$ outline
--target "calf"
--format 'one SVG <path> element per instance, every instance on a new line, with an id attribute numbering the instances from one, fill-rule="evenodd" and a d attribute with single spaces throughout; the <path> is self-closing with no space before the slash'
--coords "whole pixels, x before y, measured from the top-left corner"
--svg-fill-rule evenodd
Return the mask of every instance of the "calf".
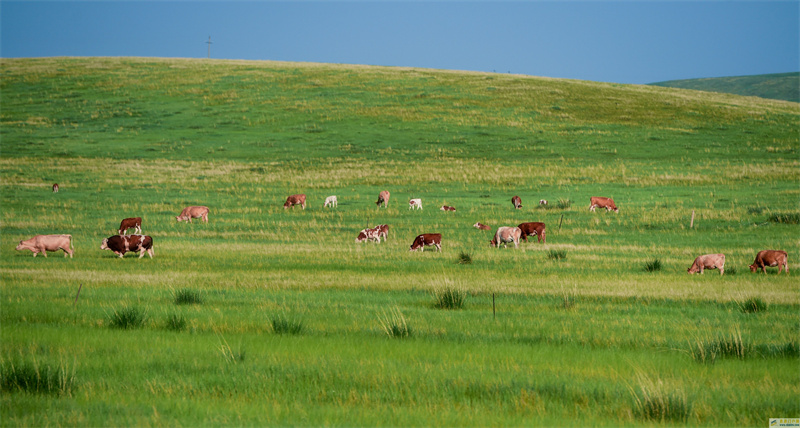
<path id="1" fill-rule="evenodd" d="M 128 236 L 122 235 L 117 235 L 104 239 L 100 248 L 102 250 L 110 250 L 116 254 L 121 258 L 123 258 L 124 254 L 129 251 L 134 252 L 139 252 L 139 258 L 142 258 L 146 251 L 150 258 L 154 257 L 153 245 L 153 241 L 151 237 L 146 235 L 132 235 Z"/>
<path id="2" fill-rule="evenodd" d="M 543 199 L 539 201 L 540 206 L 541 205 L 545 205 L 545 207 L 548 203 L 548 201 Z"/>
<path id="3" fill-rule="evenodd" d="M 209 208 L 205 206 L 191 206 L 183 209 L 179 216 L 175 217 L 178 222 L 185 221 L 192 222 L 192 218 L 200 218 L 208 223 Z"/>
<path id="4" fill-rule="evenodd" d="M 413 199 L 409 200 L 409 209 L 417 209 L 421 210 L 422 208 L 422 206 L 421 199 L 417 198 L 418 199 Z"/>
<path id="5" fill-rule="evenodd" d="M 362 242 L 370 240 L 373 240 L 379 243 L 382 236 L 385 242 L 388 236 L 388 225 L 384 224 L 383 225 L 379 225 L 372 228 L 367 228 L 360 231 L 356 239 L 356 242 Z"/>
<path id="6" fill-rule="evenodd" d="M 606 211 L 611 211 L 618 212 L 619 210 L 615 204 L 613 199 L 605 197 L 590 197 L 590 205 L 589 210 L 594 212 L 597 207 L 608 209 Z"/>
<path id="7" fill-rule="evenodd" d="M 538 243 L 546 243 L 546 236 L 545 223 L 537 222 L 519 223 L 518 227 L 521 231 L 521 239 L 527 243 L 527 236 L 538 236 Z"/>
<path id="8" fill-rule="evenodd" d="M 419 250 L 424 252 L 424 246 L 435 246 L 437 249 L 437 251 L 441 251 L 441 239 L 442 235 L 438 233 L 433 233 L 431 234 L 422 234 L 417 236 L 414 240 L 411 246 L 409 251 L 414 251 Z"/>
<path id="9" fill-rule="evenodd" d="M 52 191 L 55 193 L 58 193 L 59 191 L 59 185 L 56 183 L 54 183 L 52 187 Z"/>
<path id="10" fill-rule="evenodd" d="M 783 268 L 788 275 L 788 255 L 786 251 L 780 250 L 764 250 L 757 253 L 754 263 L 749 266 L 751 272 L 755 272 L 760 268 L 766 275 L 766 267 L 773 267 L 778 266 L 779 270 L 779 274 Z"/>
<path id="11" fill-rule="evenodd" d="M 379 193 L 379 197 L 377 203 L 376 201 L 376 206 L 380 207 L 382 203 L 384 207 L 388 207 L 388 203 L 390 198 L 390 192 L 385 190 Z"/>
<path id="12" fill-rule="evenodd" d="M 302 209 L 304 210 L 306 206 L 306 194 L 296 194 L 294 195 L 290 195 L 287 199 L 283 206 L 284 209 L 291 207 L 293 208 L 296 205 L 301 205 Z"/>
<path id="13" fill-rule="evenodd" d="M 36 257 L 40 252 L 47 258 L 47 251 L 53 252 L 60 249 L 65 252 L 64 257 L 68 256 L 73 259 L 74 249 L 71 242 L 72 236 L 68 234 L 60 234 L 58 235 L 37 235 L 27 240 L 22 240 L 16 248 L 17 251 L 27 249 L 33 251 L 33 257 Z"/>
<path id="14" fill-rule="evenodd" d="M 142 217 L 137 217 L 135 218 L 127 218 L 122 220 L 118 232 L 119 235 L 125 235 L 128 229 L 133 228 L 135 229 L 134 234 L 141 234 L 142 230 L 141 229 Z"/>
<path id="15" fill-rule="evenodd" d="M 703 275 L 705 269 L 719 269 L 720 275 L 724 275 L 725 254 L 710 254 L 698 256 L 687 271 L 690 275 L 698 272 Z"/>
<path id="16" fill-rule="evenodd" d="M 455 212 L 456 210 L 456 208 L 451 206 L 445 206 L 447 205 L 440 207 L 440 210 L 445 211 L 450 211 Z"/>
<path id="17" fill-rule="evenodd" d="M 481 230 L 489 230 L 491 229 L 490 226 L 485 225 L 480 223 L 481 222 L 477 222 L 472 226 L 474 227 Z"/>
<path id="18" fill-rule="evenodd" d="M 494 239 L 490 241 L 490 244 L 499 248 L 502 242 L 506 247 L 508 242 L 513 242 L 516 249 L 522 232 L 519 227 L 499 227 L 496 232 Z"/>
<path id="19" fill-rule="evenodd" d="M 329 207 L 327 206 L 333 207 L 337 207 L 338 205 L 338 201 L 337 196 L 333 195 L 332 196 L 328 196 L 325 201 L 323 207 Z"/>
<path id="20" fill-rule="evenodd" d="M 515 195 L 516 196 L 513 196 L 511 200 L 513 205 L 515 209 L 519 209 L 522 208 L 521 199 L 520 197 Z"/>

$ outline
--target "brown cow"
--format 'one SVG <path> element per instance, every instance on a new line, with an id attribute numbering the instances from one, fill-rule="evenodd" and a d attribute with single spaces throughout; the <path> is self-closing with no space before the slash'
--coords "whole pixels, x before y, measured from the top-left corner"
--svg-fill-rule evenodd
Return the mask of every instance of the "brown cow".
<path id="1" fill-rule="evenodd" d="M 720 275 L 724 274 L 725 255 L 720 253 L 721 254 L 710 254 L 698 256 L 694 261 L 690 268 L 686 269 L 689 274 L 693 274 L 697 272 L 703 274 L 705 269 L 719 269 Z"/>
<path id="2" fill-rule="evenodd" d="M 538 236 L 538 243 L 546 243 L 546 236 L 545 223 L 537 222 L 528 222 L 526 223 L 522 223 L 517 226 L 521 229 L 521 239 L 527 243 L 527 236 Z"/>
<path id="3" fill-rule="evenodd" d="M 379 208 L 383 203 L 383 206 L 388 208 L 388 204 L 390 197 L 390 192 L 385 190 L 379 193 L 379 197 L 376 203 L 376 204 Z"/>
<path id="4" fill-rule="evenodd" d="M 751 272 L 755 272 L 760 268 L 766 275 L 766 267 L 773 267 L 778 266 L 779 270 L 778 273 L 781 273 L 782 268 L 787 274 L 789 273 L 788 266 L 788 255 L 786 251 L 780 250 L 764 250 L 757 253 L 754 263 L 749 266 Z"/>
<path id="5" fill-rule="evenodd" d="M 481 222 L 477 222 L 472 226 L 481 230 L 489 230 L 491 229 L 490 226 L 485 225 L 480 223 Z"/>
<path id="6" fill-rule="evenodd" d="M 129 218 L 123 219 L 120 225 L 118 233 L 120 235 L 125 235 L 128 229 L 133 228 L 135 229 L 134 234 L 141 234 L 142 230 L 141 229 L 142 217 L 137 217 L 135 218 Z"/>
<path id="7" fill-rule="evenodd" d="M 183 221 L 187 221 L 191 223 L 193 218 L 200 218 L 208 223 L 209 208 L 205 206 L 191 206 L 183 209 L 180 215 L 176 217 L 177 222 Z"/>
<path id="8" fill-rule="evenodd" d="M 498 228 L 493 239 L 489 241 L 492 246 L 500 247 L 500 243 L 502 243 L 507 247 L 507 242 L 513 242 L 516 249 L 522 232 L 519 227 L 504 227 L 506 226 Z"/>
<path id="9" fill-rule="evenodd" d="M 139 252 L 139 258 L 142 258 L 146 251 L 150 258 L 154 257 L 153 245 L 153 241 L 151 237 L 146 235 L 133 235 L 127 236 L 121 235 L 117 235 L 104 239 L 100 248 L 102 250 L 110 250 L 116 254 L 121 258 L 123 258 L 124 254 L 129 251 L 134 252 Z"/>
<path id="10" fill-rule="evenodd" d="M 515 209 L 519 209 L 522 208 L 521 199 L 520 197 L 515 195 L 516 196 L 513 196 L 511 200 L 513 205 Z"/>
<path id="11" fill-rule="evenodd" d="M 440 210 L 445 211 L 450 211 L 455 212 L 456 210 L 456 208 L 451 206 L 445 206 L 447 205 L 440 207 Z"/>
<path id="12" fill-rule="evenodd" d="M 296 194 L 294 195 L 290 195 L 287 199 L 283 206 L 284 209 L 297 205 L 301 205 L 302 209 L 305 209 L 306 205 L 306 194 Z"/>
<path id="13" fill-rule="evenodd" d="M 59 249 L 63 250 L 65 252 L 64 257 L 68 255 L 73 259 L 74 249 L 71 242 L 72 236 L 68 234 L 60 234 L 58 235 L 37 235 L 34 237 L 27 240 L 22 240 L 16 248 L 17 251 L 27 249 L 33 251 L 33 257 L 36 257 L 40 252 L 47 258 L 47 251 L 55 252 Z"/>
<path id="14" fill-rule="evenodd" d="M 606 211 L 611 211 L 618 212 L 619 210 L 615 204 L 613 199 L 605 197 L 590 197 L 590 205 L 589 210 L 594 212 L 597 207 L 608 209 Z"/>
<path id="15" fill-rule="evenodd" d="M 56 183 L 54 183 L 52 187 L 52 191 L 55 193 L 58 193 L 59 191 L 59 185 Z"/>
<path id="16" fill-rule="evenodd" d="M 411 246 L 409 251 L 415 251 L 419 249 L 424 252 L 424 246 L 435 246 L 437 249 L 437 251 L 441 251 L 441 241 L 442 235 L 439 233 L 433 233 L 431 234 L 422 234 L 417 236 L 414 240 Z"/>

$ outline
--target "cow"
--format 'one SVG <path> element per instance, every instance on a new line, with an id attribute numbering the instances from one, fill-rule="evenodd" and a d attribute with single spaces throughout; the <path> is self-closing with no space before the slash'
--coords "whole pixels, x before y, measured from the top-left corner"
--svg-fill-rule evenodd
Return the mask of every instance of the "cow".
<path id="1" fill-rule="evenodd" d="M 431 234 L 421 234 L 416 237 L 413 242 L 411 246 L 409 251 L 414 251 L 419 250 L 424 252 L 424 246 L 435 246 L 437 249 L 437 251 L 441 251 L 441 239 L 442 235 L 439 233 L 433 233 Z"/>
<path id="2" fill-rule="evenodd" d="M 539 201 L 539 204 L 545 206 L 548 204 L 548 201 L 543 199 Z"/>
<path id="3" fill-rule="evenodd" d="M 724 275 L 725 254 L 719 254 L 710 254 L 698 256 L 687 271 L 690 274 L 698 273 L 703 274 L 705 269 L 719 269 L 720 275 Z"/>
<path id="4" fill-rule="evenodd" d="M 360 231 L 356 239 L 356 242 L 361 242 L 371 240 L 373 240 L 379 243 L 382 236 L 385 242 L 388 236 L 388 225 L 384 224 L 383 225 L 379 225 L 372 228 L 367 228 Z"/>
<path id="5" fill-rule="evenodd" d="M 546 243 L 546 236 L 545 223 L 537 222 L 528 222 L 519 224 L 518 227 L 521 231 L 521 239 L 527 243 L 527 236 L 538 236 L 538 243 Z"/>
<path id="6" fill-rule="evenodd" d="M 515 195 L 516 196 L 513 196 L 511 200 L 513 205 L 515 209 L 519 209 L 522 208 L 521 199 L 520 197 Z"/>
<path id="7" fill-rule="evenodd" d="M 59 234 L 57 235 L 37 235 L 27 240 L 21 240 L 16 248 L 18 251 L 27 249 L 33 251 L 33 257 L 36 257 L 40 252 L 47 258 L 47 251 L 55 252 L 60 249 L 64 251 L 64 257 L 68 256 L 73 259 L 74 250 L 72 243 L 72 236 L 68 234 Z"/>
<path id="8" fill-rule="evenodd" d="M 52 186 L 52 189 L 53 193 L 58 193 L 59 191 L 59 187 L 58 183 L 54 183 Z"/>
<path id="9" fill-rule="evenodd" d="M 301 205 L 302 209 L 304 210 L 306 206 L 306 194 L 296 194 L 294 195 L 290 195 L 287 199 L 283 206 L 284 209 L 291 207 L 293 208 L 296 205 Z"/>
<path id="10" fill-rule="evenodd" d="M 125 235 L 128 229 L 133 228 L 135 229 L 134 234 L 141 234 L 142 230 L 141 229 L 142 217 L 137 217 L 135 218 L 127 218 L 122 220 L 118 232 L 119 235 Z"/>
<path id="11" fill-rule="evenodd" d="M 450 211 L 455 212 L 456 210 L 456 208 L 451 206 L 445 206 L 447 205 L 440 207 L 440 210 L 445 211 Z"/>
<path id="12" fill-rule="evenodd" d="M 788 266 L 788 255 L 786 251 L 780 250 L 764 250 L 757 253 L 754 263 L 749 266 L 751 272 L 755 272 L 760 268 L 766 275 L 766 267 L 773 267 L 777 266 L 779 268 L 778 273 L 781 273 L 782 268 L 787 274 L 789 273 Z"/>
<path id="13" fill-rule="evenodd" d="M 474 227 L 481 230 L 489 230 L 491 229 L 490 226 L 485 225 L 480 223 L 481 222 L 477 222 L 472 226 Z"/>
<path id="14" fill-rule="evenodd" d="M 379 225 L 372 229 L 376 231 L 378 235 L 378 240 L 382 236 L 384 240 L 384 242 L 387 240 L 388 236 L 388 232 L 389 230 L 388 225 L 385 224 Z"/>
<path id="15" fill-rule="evenodd" d="M 502 242 L 506 247 L 508 242 L 513 242 L 516 248 L 517 248 L 522 232 L 519 227 L 508 227 L 504 226 L 498 228 L 493 239 L 489 241 L 491 245 L 499 248 Z"/>
<path id="16" fill-rule="evenodd" d="M 333 195 L 332 196 L 328 196 L 325 201 L 323 207 L 337 207 L 338 205 L 338 201 L 337 196 Z"/>
<path id="17" fill-rule="evenodd" d="M 382 203 L 384 205 L 383 206 L 388 208 L 388 204 L 390 197 L 390 192 L 385 190 L 379 193 L 379 197 L 376 203 L 379 209 Z"/>
<path id="18" fill-rule="evenodd" d="M 142 258 L 146 252 L 151 259 L 154 256 L 153 241 L 151 237 L 146 235 L 116 235 L 103 240 L 100 249 L 103 250 L 110 250 L 121 258 L 123 258 L 124 254 L 129 251 L 134 252 L 139 252 L 139 258 Z"/>
<path id="19" fill-rule="evenodd" d="M 409 209 L 415 209 L 422 210 L 422 204 L 421 199 L 417 198 L 415 199 L 410 199 L 409 202 Z"/>
<path id="20" fill-rule="evenodd" d="M 179 222 L 184 221 L 192 222 L 192 218 L 200 218 L 208 223 L 209 208 L 205 206 L 191 206 L 183 209 L 179 216 L 176 216 L 176 220 Z"/>
<path id="21" fill-rule="evenodd" d="M 589 210 L 594 212 L 597 207 L 608 209 L 606 211 L 612 211 L 617 212 L 619 211 L 618 207 L 614 203 L 613 199 L 605 197 L 590 197 L 590 205 Z"/>

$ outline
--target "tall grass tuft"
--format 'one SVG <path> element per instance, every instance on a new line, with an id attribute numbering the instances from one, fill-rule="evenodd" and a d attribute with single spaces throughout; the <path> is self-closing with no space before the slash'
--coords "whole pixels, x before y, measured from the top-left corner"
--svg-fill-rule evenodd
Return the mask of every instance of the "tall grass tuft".
<path id="1" fill-rule="evenodd" d="M 274 334 L 285 334 L 298 335 L 303 333 L 305 328 L 302 319 L 290 318 L 283 315 L 277 315 L 270 318 Z"/>
<path id="2" fill-rule="evenodd" d="M 384 332 L 390 338 L 409 338 L 412 334 L 412 330 L 399 308 L 395 307 L 388 313 L 384 312 L 379 318 L 379 321 Z"/>
<path id="3" fill-rule="evenodd" d="M 751 313 L 766 312 L 768 308 L 768 304 L 762 298 L 758 297 L 752 297 L 739 304 L 742 312 L 747 313 Z"/>
<path id="4" fill-rule="evenodd" d="M 224 338 L 220 338 L 221 344 L 220 342 L 219 350 L 225 362 L 230 364 L 234 364 L 242 362 L 245 360 L 245 352 L 240 346 L 238 350 L 233 350 Z"/>
<path id="5" fill-rule="evenodd" d="M 459 253 L 457 261 L 458 264 L 471 264 L 472 262 L 472 258 L 470 254 L 463 251 Z"/>
<path id="6" fill-rule="evenodd" d="M 185 288 L 178 290 L 175 294 L 174 302 L 176 305 L 193 304 L 202 304 L 203 300 L 201 295 L 198 291 L 190 289 Z"/>
<path id="7" fill-rule="evenodd" d="M 664 384 L 662 380 L 653 381 L 645 376 L 640 375 L 637 386 L 631 389 L 633 397 L 635 410 L 639 417 L 647 420 L 661 422 L 672 422 L 685 423 L 688 419 L 692 411 L 692 405 L 683 392 L 678 390 L 669 390 Z"/>
<path id="8" fill-rule="evenodd" d="M 172 314 L 167 318 L 166 323 L 166 329 L 174 331 L 182 331 L 186 329 L 187 323 L 185 317 L 181 314 Z"/>
<path id="9" fill-rule="evenodd" d="M 565 250 L 549 250 L 548 255 L 548 259 L 553 260 L 561 260 L 566 259 L 567 255 L 567 251 Z"/>
<path id="10" fill-rule="evenodd" d="M 559 209 L 565 210 L 570 208 L 573 202 L 569 199 L 559 199 L 556 206 Z"/>
<path id="11" fill-rule="evenodd" d="M 146 311 L 134 306 L 135 307 L 126 307 L 119 311 L 115 310 L 110 316 L 109 322 L 111 327 L 126 329 L 141 327 L 145 325 L 147 318 Z"/>
<path id="12" fill-rule="evenodd" d="M 644 270 L 647 272 L 653 272 L 660 271 L 662 268 L 662 264 L 660 260 L 661 259 L 656 258 L 652 260 L 647 262 L 646 262 L 644 266 Z"/>
<path id="13" fill-rule="evenodd" d="M 690 344 L 690 354 L 694 361 L 705 364 L 714 364 L 718 358 L 729 357 L 740 359 L 744 359 L 752 355 L 755 348 L 744 341 L 738 328 L 736 328 L 731 334 L 719 336 L 716 340 L 702 339 L 697 339 L 694 344 Z"/>
<path id="14" fill-rule="evenodd" d="M 452 310 L 463 309 L 466 301 L 467 294 L 464 290 L 453 288 L 446 288 L 437 292 L 436 291 L 434 306 L 434 308 Z"/>
<path id="15" fill-rule="evenodd" d="M 34 359 L 30 360 L 16 360 L 0 362 L 0 386 L 4 392 L 23 391 L 33 393 L 65 395 L 70 395 L 75 387 L 75 366 L 69 367 L 63 363 L 57 366 L 40 363 Z"/>
<path id="16" fill-rule="evenodd" d="M 800 224 L 800 213 L 776 213 L 770 215 L 768 219 L 769 221 L 774 223 L 789 224 Z"/>

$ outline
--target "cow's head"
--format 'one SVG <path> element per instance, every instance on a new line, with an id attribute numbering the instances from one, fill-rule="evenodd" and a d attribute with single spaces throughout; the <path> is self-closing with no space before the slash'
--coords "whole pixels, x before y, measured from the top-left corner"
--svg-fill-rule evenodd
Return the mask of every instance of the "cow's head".
<path id="1" fill-rule="evenodd" d="M 749 266 L 751 273 L 755 273 L 757 271 L 758 267 L 754 264 L 753 265 L 749 265 Z"/>
<path id="2" fill-rule="evenodd" d="M 108 245 L 108 239 L 106 238 L 104 239 L 103 240 L 100 248 L 101 250 L 105 250 L 109 249 Z"/>
<path id="3" fill-rule="evenodd" d="M 17 245 L 16 250 L 20 250 L 24 249 L 24 246 L 23 241 L 20 241 L 18 247 Z"/>
<path id="4" fill-rule="evenodd" d="M 495 239 L 493 239 L 489 241 L 490 245 L 490 246 L 495 247 L 497 246 L 497 243 Z"/>

